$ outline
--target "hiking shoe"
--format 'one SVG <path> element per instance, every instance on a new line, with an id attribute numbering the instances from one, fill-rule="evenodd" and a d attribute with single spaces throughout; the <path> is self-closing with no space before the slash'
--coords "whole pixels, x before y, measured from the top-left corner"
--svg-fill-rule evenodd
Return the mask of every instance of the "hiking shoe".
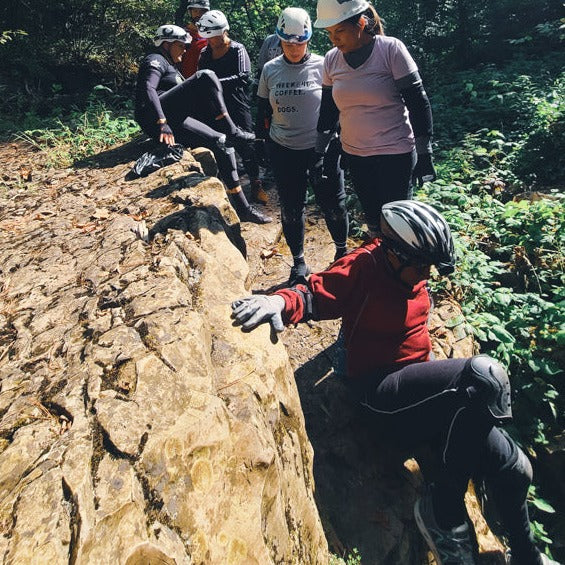
<path id="1" fill-rule="evenodd" d="M 247 208 L 239 215 L 242 222 L 249 222 L 259 224 L 264 224 L 272 222 L 272 218 L 268 215 L 264 214 L 251 205 Z"/>
<path id="2" fill-rule="evenodd" d="M 312 272 L 306 263 L 301 263 L 297 265 L 294 265 L 291 269 L 290 276 L 288 282 L 288 287 L 293 287 L 299 284 L 306 284 L 308 275 Z"/>
<path id="3" fill-rule="evenodd" d="M 240 147 L 243 144 L 250 144 L 255 141 L 256 137 L 254 133 L 245 131 L 240 128 L 236 127 L 234 132 L 226 135 L 226 143 L 228 146 L 232 146 L 236 148 Z"/>
<path id="4" fill-rule="evenodd" d="M 259 178 L 251 182 L 251 194 L 254 201 L 259 203 L 265 205 L 269 202 L 268 196 L 263 187 L 262 181 Z"/>
<path id="5" fill-rule="evenodd" d="M 336 250 L 333 261 L 334 262 L 338 260 L 343 257 L 349 253 L 349 251 L 346 247 L 344 248 L 340 248 L 336 249 Z"/>
<path id="6" fill-rule="evenodd" d="M 431 493 L 429 489 L 415 504 L 414 513 L 417 525 L 435 558 L 437 565 L 475 565 L 471 537 L 470 526 L 466 523 L 448 530 L 441 529 L 437 524 L 433 511 Z"/>

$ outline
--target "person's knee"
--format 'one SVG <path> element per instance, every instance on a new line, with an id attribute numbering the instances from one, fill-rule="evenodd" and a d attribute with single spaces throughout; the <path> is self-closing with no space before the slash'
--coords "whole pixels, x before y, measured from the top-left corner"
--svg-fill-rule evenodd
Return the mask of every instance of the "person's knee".
<path id="1" fill-rule="evenodd" d="M 494 473 L 492 468 L 485 478 L 488 485 L 503 494 L 507 492 L 512 492 L 518 498 L 525 498 L 529 488 L 533 480 L 533 470 L 530 461 L 526 455 L 518 446 L 510 436 L 502 430 L 500 430 L 506 440 L 510 444 L 512 453 L 506 462 L 498 469 Z"/>
<path id="2" fill-rule="evenodd" d="M 478 355 L 469 359 L 465 369 L 466 377 L 464 382 L 467 394 L 471 400 L 482 402 L 491 416 L 496 421 L 503 421 L 511 419 L 512 415 L 511 406 L 511 391 L 510 384 L 506 370 L 495 360 L 487 355 Z"/>
<path id="3" fill-rule="evenodd" d="M 335 206 L 320 206 L 324 215 L 325 219 L 333 223 L 346 221 L 347 217 L 347 209 Z"/>
<path id="4" fill-rule="evenodd" d="M 287 224 L 293 224 L 293 225 L 302 223 L 304 220 L 304 210 L 302 209 L 282 206 L 281 211 L 281 221 Z"/>
<path id="5" fill-rule="evenodd" d="M 194 76 L 197 81 L 203 85 L 211 87 L 218 89 L 220 85 L 219 81 L 216 74 L 212 71 L 208 69 L 201 69 L 196 72 Z"/>
<path id="6" fill-rule="evenodd" d="M 226 137 L 224 134 L 212 141 L 211 148 L 218 160 L 218 157 L 229 163 L 233 168 L 237 168 L 237 164 L 235 154 L 235 150 L 233 147 L 226 145 Z"/>

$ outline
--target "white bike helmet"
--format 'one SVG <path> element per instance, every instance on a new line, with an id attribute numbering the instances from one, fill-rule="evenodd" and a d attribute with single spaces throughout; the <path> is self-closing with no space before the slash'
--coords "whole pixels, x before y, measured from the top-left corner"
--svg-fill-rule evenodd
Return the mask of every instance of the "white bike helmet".
<path id="1" fill-rule="evenodd" d="M 290 7 L 283 10 L 279 16 L 276 28 L 276 34 L 282 41 L 299 44 L 309 41 L 312 35 L 312 27 L 309 14 L 303 9 L 299 8 Z"/>
<path id="2" fill-rule="evenodd" d="M 208 0 L 188 0 L 187 7 L 187 9 L 195 8 L 198 9 L 203 9 L 210 10 L 210 1 Z"/>
<path id="3" fill-rule="evenodd" d="M 370 7 L 369 1 L 364 0 L 318 0 L 317 7 L 317 18 L 313 27 L 322 28 L 327 28 L 337 24 L 349 18 L 362 13 Z"/>
<path id="4" fill-rule="evenodd" d="M 432 206 L 413 200 L 401 200 L 385 204 L 382 209 L 380 226 L 383 243 L 403 255 L 427 264 L 435 265 L 440 275 L 446 275 L 454 271 L 456 259 L 451 231 L 445 219 Z"/>
<path id="5" fill-rule="evenodd" d="M 161 25 L 156 31 L 153 40 L 155 46 L 159 47 L 162 43 L 179 41 L 189 45 L 192 39 L 185 29 L 179 26 L 171 24 Z"/>
<path id="6" fill-rule="evenodd" d="M 203 37 L 208 38 L 222 35 L 224 31 L 229 30 L 229 25 L 226 16 L 220 10 L 212 10 L 202 15 L 202 16 L 196 24 L 200 34 Z"/>

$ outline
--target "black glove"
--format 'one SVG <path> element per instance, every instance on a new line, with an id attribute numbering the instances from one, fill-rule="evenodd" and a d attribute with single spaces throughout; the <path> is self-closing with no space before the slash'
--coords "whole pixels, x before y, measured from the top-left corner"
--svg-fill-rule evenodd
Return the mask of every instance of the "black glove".
<path id="1" fill-rule="evenodd" d="M 314 152 L 311 156 L 308 163 L 309 175 L 310 181 L 312 185 L 316 185 L 320 183 L 324 176 L 323 169 L 324 159 L 324 155 L 319 153 Z"/>
<path id="2" fill-rule="evenodd" d="M 160 124 L 160 133 L 164 135 L 174 135 L 172 130 L 170 126 L 166 123 L 162 124 Z"/>
<path id="3" fill-rule="evenodd" d="M 413 183 L 419 185 L 417 186 L 422 187 L 424 182 L 430 182 L 436 180 L 437 177 L 431 153 L 422 153 L 417 155 L 417 161 L 412 174 Z"/>

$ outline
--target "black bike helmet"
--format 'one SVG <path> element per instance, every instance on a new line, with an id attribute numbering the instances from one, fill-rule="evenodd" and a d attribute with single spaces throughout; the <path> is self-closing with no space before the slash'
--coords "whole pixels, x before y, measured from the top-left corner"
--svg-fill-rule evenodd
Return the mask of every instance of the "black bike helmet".
<path id="1" fill-rule="evenodd" d="M 445 219 L 432 206 L 413 200 L 401 200 L 385 204 L 382 209 L 380 222 L 381 236 L 384 243 L 394 251 L 398 251 L 402 255 L 425 264 L 435 265 L 440 275 L 447 275 L 454 271 L 456 259 L 451 231 Z"/>

